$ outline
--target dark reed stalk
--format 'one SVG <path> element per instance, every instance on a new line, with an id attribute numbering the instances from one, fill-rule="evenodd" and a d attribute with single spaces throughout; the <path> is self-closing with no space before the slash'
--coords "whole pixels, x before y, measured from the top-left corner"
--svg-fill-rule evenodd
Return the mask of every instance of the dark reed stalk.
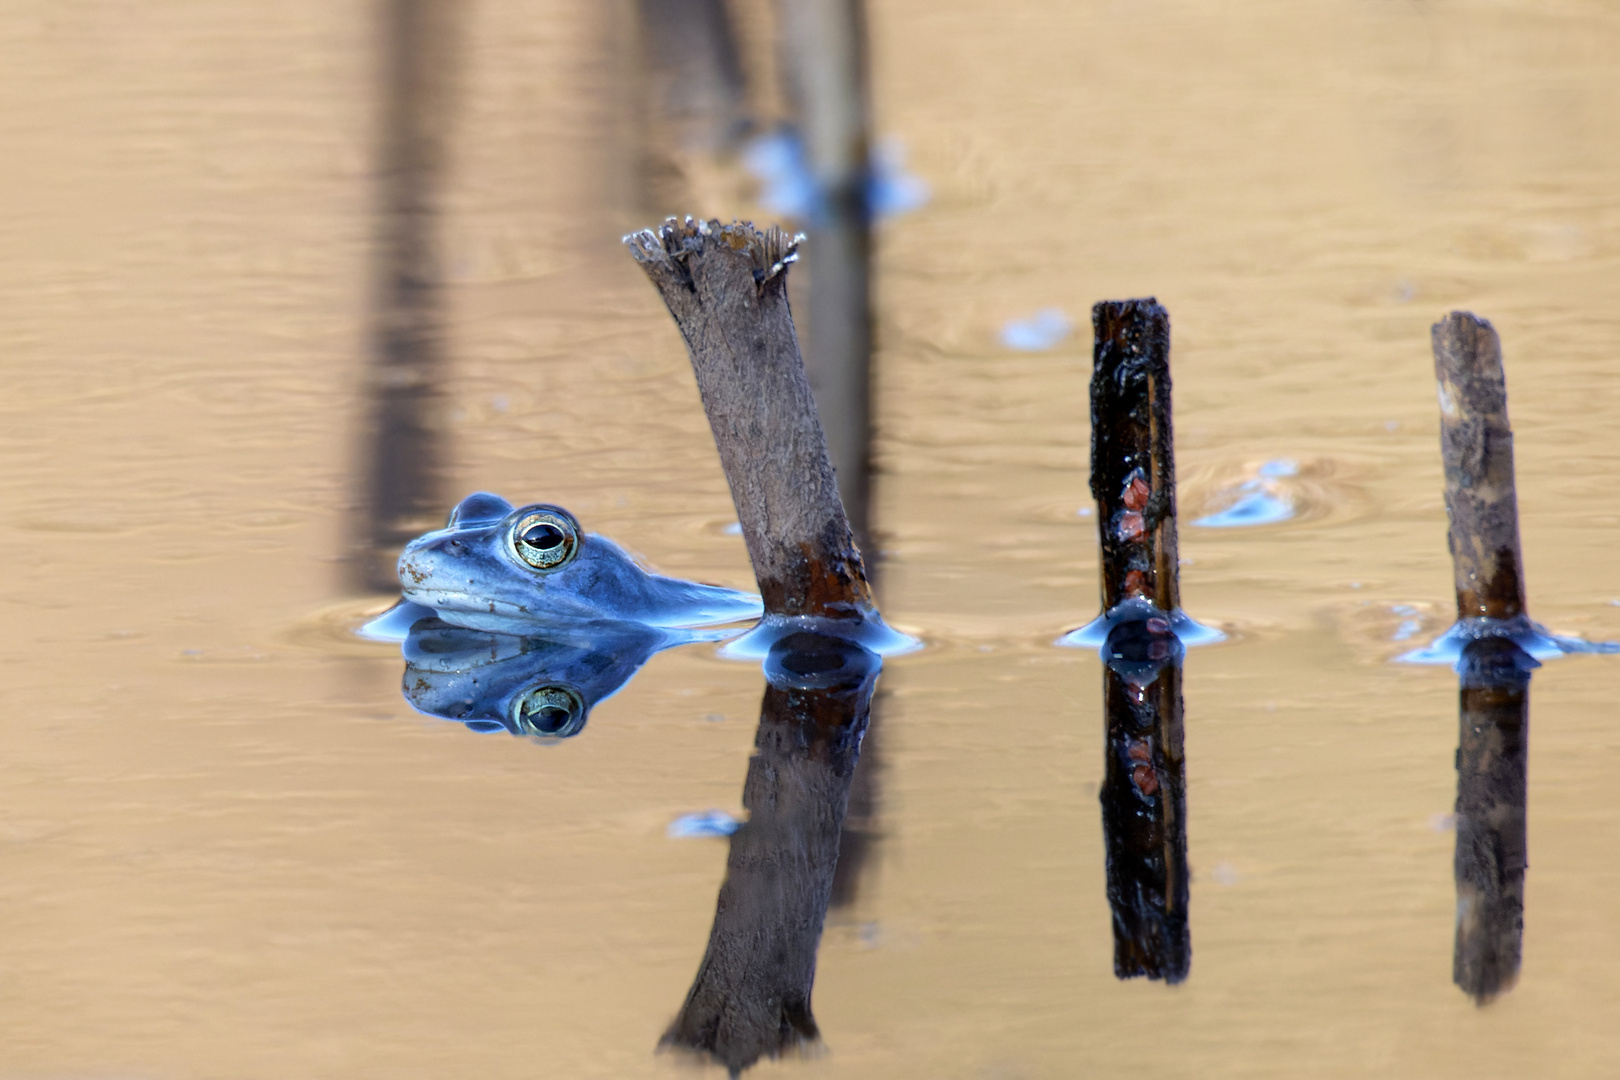
<path id="1" fill-rule="evenodd" d="M 1091 490 L 1098 506 L 1103 611 L 1108 613 L 1126 600 L 1143 598 L 1167 613 L 1179 607 L 1178 559 L 1169 359 L 1170 325 L 1168 313 L 1151 298 L 1142 300 L 1108 301 L 1094 305 L 1094 371 L 1091 386 L 1092 452 Z"/>
<path id="2" fill-rule="evenodd" d="M 1459 620 L 1481 618 L 1503 621 L 1527 617 L 1514 476 L 1513 441 L 1507 413 L 1507 400 L 1500 342 L 1492 326 L 1469 312 L 1453 312 L 1431 328 L 1441 415 L 1441 441 L 1449 531 Z"/>
<path id="3" fill-rule="evenodd" d="M 1115 941 L 1115 973 L 1120 979 L 1143 976 L 1176 984 L 1187 976 L 1191 958 L 1181 675 L 1182 647 L 1167 617 L 1179 604 L 1168 313 L 1152 299 L 1097 303 L 1093 310 L 1095 341 L 1092 385 L 1092 490 L 1098 505 L 1103 610 L 1123 619 L 1112 626 L 1103 651 L 1105 663 L 1106 764 L 1101 794 L 1108 895 Z"/>

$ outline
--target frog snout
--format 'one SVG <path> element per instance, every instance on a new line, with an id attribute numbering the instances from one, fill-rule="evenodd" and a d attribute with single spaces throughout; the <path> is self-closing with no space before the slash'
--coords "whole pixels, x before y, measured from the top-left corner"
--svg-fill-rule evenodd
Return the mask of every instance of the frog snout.
<path id="1" fill-rule="evenodd" d="M 445 572 L 447 560 L 460 560 L 469 554 L 469 547 L 459 539 L 445 538 L 429 543 L 413 543 L 402 553 L 398 566 L 401 583 L 407 587 L 422 585 Z"/>

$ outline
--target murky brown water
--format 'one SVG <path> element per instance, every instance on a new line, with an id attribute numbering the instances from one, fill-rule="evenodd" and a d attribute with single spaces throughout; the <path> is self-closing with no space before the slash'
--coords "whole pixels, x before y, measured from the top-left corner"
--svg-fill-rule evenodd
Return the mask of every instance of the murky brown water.
<path id="1" fill-rule="evenodd" d="M 878 501 L 884 611 L 931 646 L 887 665 L 880 704 L 880 839 L 854 905 L 833 913 L 814 997 L 829 1052 L 760 1075 L 1012 1078 L 1081 1076 L 1606 1076 L 1619 1050 L 1620 738 L 1612 729 L 1615 660 L 1580 656 L 1547 665 L 1532 686 L 1527 916 L 1519 987 L 1482 1010 L 1451 985 L 1455 676 L 1388 664 L 1407 604 L 1430 636 L 1448 621 L 1450 599 L 1428 325 L 1453 306 L 1491 317 L 1506 343 L 1532 613 L 1555 629 L 1619 638 L 1620 392 L 1611 374 L 1620 265 L 1620 14 L 1603 4 L 1385 2 L 944 4 L 873 2 L 879 129 L 902 137 L 934 200 L 881 234 Z M 573 741 L 547 749 L 415 715 L 399 699 L 397 654 L 344 638 L 357 604 L 341 590 L 367 333 L 373 100 L 371 12 L 363 5 L 9 4 L 0 23 L 0 357 L 7 732 L 0 791 L 0 1077 L 628 1077 L 676 1072 L 653 1048 L 703 955 L 725 844 L 664 836 L 677 814 L 737 806 L 760 697 L 759 671 L 692 649 L 661 655 Z M 446 207 L 452 487 L 560 502 L 669 572 L 747 587 L 748 567 L 679 338 L 616 238 L 644 220 L 621 135 L 624 10 L 581 0 L 470 6 Z M 999 346 L 1002 321 L 1056 304 L 1083 324 L 1094 299 L 1151 294 L 1172 311 L 1179 461 L 1188 497 L 1287 456 L 1312 513 L 1282 526 L 1182 532 L 1186 606 L 1235 640 L 1191 654 L 1185 678 L 1194 966 L 1181 987 L 1114 980 L 1096 792 L 1102 767 L 1099 662 L 1048 642 L 1096 612 L 1094 525 L 1086 517 L 1088 333 L 1038 355 Z"/>

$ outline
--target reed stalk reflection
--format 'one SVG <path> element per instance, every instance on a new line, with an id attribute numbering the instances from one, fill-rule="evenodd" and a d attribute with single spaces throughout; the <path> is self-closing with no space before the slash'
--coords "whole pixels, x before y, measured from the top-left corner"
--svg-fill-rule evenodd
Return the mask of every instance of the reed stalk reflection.
<path id="1" fill-rule="evenodd" d="M 1490 636 L 1467 643 L 1459 669 L 1459 744 L 1457 753 L 1458 789 L 1455 815 L 1456 839 L 1454 867 L 1457 895 L 1453 980 L 1481 1005 L 1515 985 L 1520 967 L 1524 917 L 1524 882 L 1527 865 L 1527 752 L 1531 671 L 1540 664 L 1511 639 Z"/>

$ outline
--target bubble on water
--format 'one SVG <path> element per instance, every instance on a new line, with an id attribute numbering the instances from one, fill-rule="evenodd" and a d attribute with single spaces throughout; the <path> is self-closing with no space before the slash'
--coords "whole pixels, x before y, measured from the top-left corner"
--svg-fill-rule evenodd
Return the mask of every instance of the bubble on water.
<path id="1" fill-rule="evenodd" d="M 932 191 L 926 182 L 905 170 L 905 145 L 893 136 L 879 140 L 871 156 L 871 176 L 868 183 L 868 198 L 870 211 L 875 221 L 917 210 L 928 203 Z"/>
<path id="2" fill-rule="evenodd" d="M 1195 526 L 1214 528 L 1250 527 L 1277 523 L 1294 518 L 1297 512 L 1294 496 L 1277 481 L 1298 476 L 1300 470 L 1297 462 L 1287 457 L 1267 461 L 1258 467 L 1250 478 L 1217 494 L 1213 501 L 1218 505 L 1226 504 L 1223 509 L 1192 521 Z"/>
<path id="3" fill-rule="evenodd" d="M 1248 481 L 1238 489 L 1246 493 L 1224 510 L 1195 520 L 1193 524 L 1200 527 L 1219 528 L 1247 527 L 1275 523 L 1288 520 L 1294 516 L 1294 506 L 1288 498 L 1259 488 L 1258 482 Z"/>
<path id="4" fill-rule="evenodd" d="M 845 639 L 883 657 L 906 654 L 924 648 L 922 639 L 888 626 L 876 612 L 854 621 L 816 616 L 789 616 L 766 614 L 752 629 L 729 641 L 716 652 L 719 657 L 730 660 L 765 660 L 775 642 L 796 633 L 807 632 Z"/>
<path id="5" fill-rule="evenodd" d="M 729 836 L 740 828 L 741 822 L 730 814 L 718 809 L 683 815 L 669 824 L 666 831 L 668 838 L 719 838 Z"/>
<path id="6" fill-rule="evenodd" d="M 801 138 L 789 128 L 758 136 L 745 146 L 742 156 L 744 165 L 760 183 L 759 204 L 772 212 L 811 223 L 826 219 L 826 194 L 811 167 Z M 915 210 L 928 203 L 931 193 L 928 183 L 905 171 L 903 143 L 891 137 L 879 141 L 872 150 L 866 187 L 867 206 L 874 221 Z"/>
<path id="7" fill-rule="evenodd" d="M 1107 642 L 1110 633 L 1114 627 L 1126 622 L 1150 619 L 1167 619 L 1169 629 L 1184 646 L 1192 647 L 1226 641 L 1226 635 L 1219 629 L 1199 623 L 1177 608 L 1167 614 L 1145 598 L 1137 597 L 1122 602 L 1110 611 L 1098 617 L 1087 624 L 1060 637 L 1054 644 L 1065 647 L 1101 649 Z"/>
<path id="8" fill-rule="evenodd" d="M 1507 620 L 1480 618 L 1460 620 L 1427 647 L 1396 656 L 1396 662 L 1426 665 L 1444 665 L 1456 667 L 1461 663 L 1464 650 L 1471 642 L 1492 637 L 1503 638 L 1512 641 L 1536 662 L 1576 653 L 1620 654 L 1620 642 L 1588 642 L 1581 639 L 1553 634 L 1540 625 L 1523 616 Z"/>
<path id="9" fill-rule="evenodd" d="M 1026 318 L 1008 320 L 1001 330 L 1001 341 L 1006 347 L 1022 351 L 1044 351 L 1052 348 L 1068 337 L 1072 329 L 1072 323 L 1060 308 L 1046 308 Z"/>

